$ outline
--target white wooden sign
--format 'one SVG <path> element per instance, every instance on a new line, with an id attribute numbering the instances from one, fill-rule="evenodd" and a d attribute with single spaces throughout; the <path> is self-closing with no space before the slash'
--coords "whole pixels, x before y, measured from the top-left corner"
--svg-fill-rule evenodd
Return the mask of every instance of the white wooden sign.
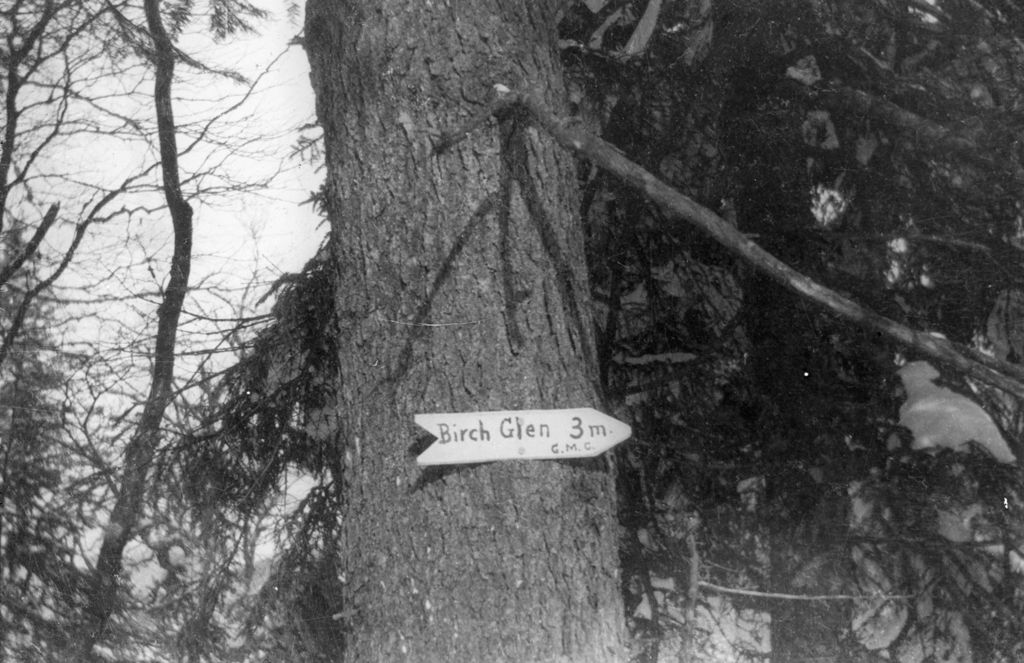
<path id="1" fill-rule="evenodd" d="M 594 457 L 631 437 L 631 426 L 591 408 L 552 410 L 487 411 L 483 412 L 418 414 L 414 416 L 415 423 L 433 435 L 437 440 L 416 459 L 419 465 L 463 464 L 515 459 L 549 459 Z"/>

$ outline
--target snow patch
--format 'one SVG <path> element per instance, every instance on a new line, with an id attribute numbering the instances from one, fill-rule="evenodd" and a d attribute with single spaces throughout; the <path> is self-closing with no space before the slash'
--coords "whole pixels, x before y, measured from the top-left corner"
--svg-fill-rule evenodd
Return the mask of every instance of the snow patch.
<path id="1" fill-rule="evenodd" d="M 934 381 L 940 373 L 926 361 L 910 362 L 898 371 L 907 393 L 907 400 L 901 408 L 899 424 L 910 430 L 914 435 L 913 449 L 922 449 L 942 447 L 966 452 L 965 445 L 973 441 L 988 451 L 994 458 L 1004 463 L 1014 463 L 1016 459 L 991 417 L 977 403 L 950 389 L 936 385 Z"/>

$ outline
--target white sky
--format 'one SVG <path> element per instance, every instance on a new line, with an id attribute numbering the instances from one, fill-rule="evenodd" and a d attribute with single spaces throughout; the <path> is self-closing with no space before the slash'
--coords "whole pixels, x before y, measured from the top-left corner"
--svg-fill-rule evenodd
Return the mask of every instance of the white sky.
<path id="1" fill-rule="evenodd" d="M 287 44 L 302 28 L 285 17 L 285 0 L 263 0 L 261 5 L 272 12 L 272 18 L 260 23 L 261 34 L 236 36 L 219 45 L 207 33 L 206 21 L 199 18 L 178 43 L 182 50 L 211 67 L 233 70 L 253 80 L 263 75 L 251 97 L 238 109 L 224 114 L 247 90 L 247 86 L 178 64 L 173 90 L 175 117 L 180 130 L 178 142 L 184 193 L 194 208 L 194 238 L 193 285 L 204 284 L 212 275 L 229 285 L 249 281 L 256 270 L 265 282 L 284 271 L 297 271 L 314 254 L 325 232 L 311 206 L 299 204 L 318 188 L 322 176 L 312 166 L 290 156 L 299 134 L 298 127 L 314 120 L 313 99 L 304 50 Z M 78 255 L 103 254 L 111 262 L 99 265 L 77 260 L 60 283 L 67 288 L 79 283 L 95 283 L 106 267 L 137 265 L 140 258 L 154 257 L 153 273 L 164 279 L 171 248 L 171 226 L 168 212 L 162 210 L 134 213 L 126 228 L 122 220 L 91 228 Z M 147 147 L 134 138 L 108 134 L 95 134 L 65 142 L 53 170 L 108 187 L 157 159 L 154 144 Z M 143 119 L 152 136 L 151 80 L 141 81 L 139 98 L 112 97 L 104 104 L 120 113 Z M 51 255 L 62 255 L 71 237 L 72 222 L 83 215 L 79 198 L 63 201 L 62 216 L 67 223 L 46 238 Z M 210 135 L 229 144 L 237 153 L 227 155 L 205 142 L 189 152 L 188 148 L 197 127 L 217 117 Z M 257 181 L 277 172 L 269 189 L 241 192 L 207 192 L 234 182 Z M 117 80 L 104 79 L 86 89 L 98 98 L 119 93 Z M 151 291 L 152 273 L 123 273 L 122 282 Z M 154 189 L 148 208 L 163 204 L 158 170 L 142 181 Z M 190 173 L 216 168 L 218 174 L 196 182 L 187 181 Z M 36 203 L 41 212 L 61 192 Z M 122 86 L 137 84 L 137 78 L 120 80 Z M 138 205 L 139 196 L 132 194 L 127 204 Z"/>
<path id="2" fill-rule="evenodd" d="M 281 160 L 288 172 L 279 179 L 274 189 L 262 196 L 248 195 L 232 210 L 204 206 L 197 210 L 196 245 L 204 253 L 207 246 L 216 256 L 198 260 L 198 269 L 232 268 L 237 262 L 257 258 L 275 271 L 297 271 L 316 251 L 324 232 L 317 229 L 318 219 L 309 205 L 299 206 L 317 187 L 322 178 L 312 167 L 286 158 L 298 135 L 291 129 L 314 118 L 314 100 L 308 77 L 308 63 L 302 47 L 292 45 L 259 84 L 254 104 L 248 106 L 253 117 L 247 128 L 266 135 L 273 146 L 266 153 Z M 291 24 L 284 15 L 284 0 L 263 1 L 262 6 L 273 12 L 275 17 L 261 24 L 263 34 L 241 39 L 227 48 L 209 41 L 199 46 L 200 52 L 216 52 L 215 63 L 231 68 L 251 79 L 258 77 L 286 48 L 289 42 L 301 29 L 301 24 Z M 227 94 L 238 93 L 240 87 L 226 80 L 222 82 Z"/>
<path id="3" fill-rule="evenodd" d="M 244 85 L 178 64 L 173 91 L 184 192 L 194 209 L 192 286 L 180 337 L 183 348 L 192 332 L 202 343 L 216 338 L 189 319 L 190 312 L 211 317 L 232 317 L 253 312 L 239 307 L 252 304 L 281 273 L 298 271 L 315 253 L 327 230 L 306 200 L 323 179 L 313 166 L 290 156 L 299 135 L 298 127 L 314 120 L 314 105 L 303 48 L 287 45 L 301 29 L 301 21 L 288 21 L 285 0 L 262 0 L 258 3 L 273 15 L 257 25 L 261 33 L 231 37 L 224 45 L 212 41 L 205 19 L 198 18 L 179 42 L 181 49 L 210 67 L 234 70 L 253 81 L 263 75 L 252 96 L 237 110 L 224 114 L 248 89 Z M 159 286 L 165 283 L 172 246 L 171 222 L 160 191 L 159 170 L 155 170 L 142 182 L 153 191 L 120 198 L 108 209 L 148 207 L 90 228 L 75 260 L 57 284 L 57 295 L 69 301 L 107 300 L 99 307 L 83 304 L 84 311 L 74 325 L 62 331 L 68 348 L 90 353 L 118 353 L 134 343 L 144 356 L 153 331 Z M 48 169 L 97 186 L 108 187 L 156 160 L 155 145 L 114 133 L 103 132 L 70 137 L 52 157 Z M 83 88 L 118 113 L 139 117 L 152 137 L 153 115 L 149 74 L 138 66 L 119 79 L 103 78 Z M 90 194 L 76 195 L 58 181 L 48 190 L 40 184 L 29 218 L 38 218 L 47 205 L 62 196 L 62 226 L 49 233 L 44 248 L 53 257 L 62 255 L 69 244 L 75 221 L 83 216 Z M 188 151 L 194 131 L 212 118 L 217 118 L 210 135 L 224 141 L 235 152 L 227 156 L 206 143 Z M 258 190 L 209 192 L 216 188 L 268 178 L 275 173 L 270 186 Z M 196 183 L 188 180 L 190 173 L 207 170 L 216 165 L 217 174 Z M 123 97 L 123 88 L 138 86 L 140 97 Z"/>

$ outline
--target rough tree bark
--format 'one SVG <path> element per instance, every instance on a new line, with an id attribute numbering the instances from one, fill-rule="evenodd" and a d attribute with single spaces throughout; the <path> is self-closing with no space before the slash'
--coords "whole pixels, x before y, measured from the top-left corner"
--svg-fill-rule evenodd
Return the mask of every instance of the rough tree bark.
<path id="1" fill-rule="evenodd" d="M 162 185 L 174 232 L 174 245 L 167 282 L 157 314 L 157 331 L 153 355 L 150 388 L 141 416 L 125 451 L 119 489 L 103 538 L 79 633 L 75 643 L 75 661 L 92 661 L 94 645 L 104 638 L 107 625 L 117 605 L 118 580 L 122 569 L 124 548 L 135 534 L 136 527 L 143 512 L 147 478 L 161 434 L 160 426 L 164 413 L 172 398 L 176 335 L 184 299 L 187 294 L 191 260 L 193 210 L 184 197 L 181 188 L 171 90 L 174 75 L 175 49 L 162 21 L 159 0 L 145 0 L 144 7 L 147 24 L 153 44 L 154 95 L 161 163 Z"/>
<path id="2" fill-rule="evenodd" d="M 536 88 L 552 108 L 562 107 L 562 80 L 554 49 L 557 1 L 491 0 L 477 3 L 309 0 L 305 37 L 327 150 L 327 197 L 339 286 L 336 295 L 341 372 L 338 377 L 339 443 L 345 445 L 344 513 L 339 514 L 346 603 L 335 618 L 346 639 L 345 661 L 623 661 L 623 621 L 618 572 L 618 532 L 612 472 L 607 458 L 572 462 L 505 462 L 421 472 L 414 462 L 415 413 L 599 405 L 588 289 L 572 162 L 549 138 L 509 113 L 439 155 L 434 139 L 486 108 L 495 83 Z"/>

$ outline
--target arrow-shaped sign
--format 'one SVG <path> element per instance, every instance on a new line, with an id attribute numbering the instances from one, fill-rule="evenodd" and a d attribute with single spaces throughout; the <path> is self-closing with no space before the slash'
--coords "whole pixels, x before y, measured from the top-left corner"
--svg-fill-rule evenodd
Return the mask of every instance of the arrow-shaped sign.
<path id="1" fill-rule="evenodd" d="M 462 464 L 514 459 L 548 459 L 594 457 L 629 438 L 631 434 L 630 426 L 591 408 L 502 411 L 416 414 L 414 418 L 416 424 L 432 434 L 437 440 L 416 459 L 419 465 Z"/>

